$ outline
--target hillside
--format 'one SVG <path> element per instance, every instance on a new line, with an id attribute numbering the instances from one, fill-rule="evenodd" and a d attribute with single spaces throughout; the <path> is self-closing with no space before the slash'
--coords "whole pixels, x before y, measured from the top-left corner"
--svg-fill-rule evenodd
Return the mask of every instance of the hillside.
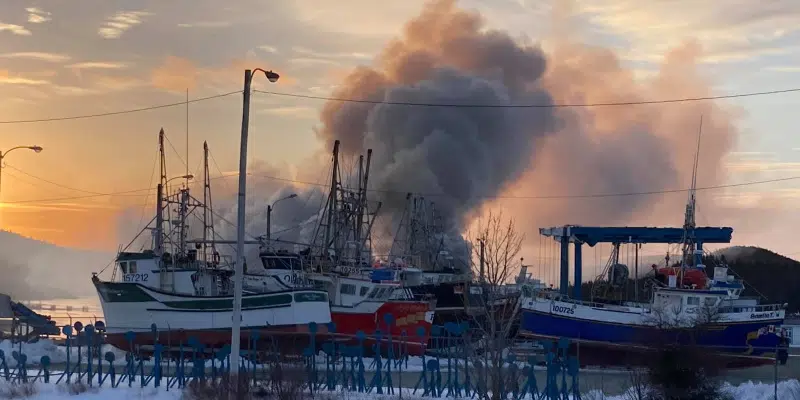
<path id="1" fill-rule="evenodd" d="M 0 231 L 0 293 L 6 293 L 19 300 L 45 300 L 61 298 L 75 298 L 92 296 L 96 294 L 90 282 L 91 272 L 101 270 L 113 257 L 113 253 L 94 252 L 61 247 L 53 244 L 21 236 L 13 232 Z"/>
<path id="2" fill-rule="evenodd" d="M 800 282 L 800 262 L 765 249 L 756 247 L 737 246 L 719 250 L 713 255 L 724 257 L 733 273 L 746 282 L 745 296 L 756 296 L 763 295 L 768 303 L 789 303 L 788 313 L 800 311 Z M 709 268 L 714 264 L 710 261 L 706 261 Z M 713 267 L 709 269 L 709 273 L 713 275 Z"/>

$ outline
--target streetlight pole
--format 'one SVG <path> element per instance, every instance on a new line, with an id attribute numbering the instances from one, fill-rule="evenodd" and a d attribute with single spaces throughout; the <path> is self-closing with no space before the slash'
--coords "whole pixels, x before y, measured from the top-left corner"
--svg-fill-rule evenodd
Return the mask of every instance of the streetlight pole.
<path id="1" fill-rule="evenodd" d="M 4 158 L 11 152 L 18 149 L 28 149 L 33 151 L 37 153 L 41 152 L 43 149 L 41 146 L 35 145 L 33 146 L 18 146 L 11 148 L 4 152 L 0 151 L 0 188 L 2 181 L 2 171 Z M 2 201 L 0 196 L 0 198 L 0 204 Z"/>
<path id="2" fill-rule="evenodd" d="M 277 203 L 284 200 L 291 199 L 297 197 L 297 194 L 293 193 L 292 194 L 277 200 L 270 205 L 268 205 L 267 212 L 267 219 L 266 242 L 268 249 L 271 244 L 271 214 L 273 209 Z"/>
<path id="3" fill-rule="evenodd" d="M 279 79 L 279 74 L 257 68 L 253 70 L 245 70 L 243 96 L 243 106 L 240 147 L 237 217 L 237 234 L 236 259 L 234 275 L 234 290 L 232 322 L 231 352 L 229 361 L 231 382 L 238 390 L 239 384 L 238 377 L 240 365 L 240 338 L 243 279 L 245 222 L 246 171 L 249 121 L 249 114 L 251 91 L 251 85 L 254 72 L 259 71 L 263 72 L 269 81 L 273 83 Z"/>

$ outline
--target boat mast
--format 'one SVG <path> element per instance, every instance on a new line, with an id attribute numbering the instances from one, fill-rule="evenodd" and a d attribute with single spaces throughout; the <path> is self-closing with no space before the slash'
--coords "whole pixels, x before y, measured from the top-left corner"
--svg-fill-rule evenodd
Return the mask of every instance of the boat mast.
<path id="1" fill-rule="evenodd" d="M 209 209 L 208 204 L 210 196 L 209 195 L 210 186 L 209 177 L 208 154 L 208 148 L 207 141 L 204 141 L 203 145 L 204 157 L 204 182 L 203 205 L 203 227 L 202 259 L 205 265 L 207 261 L 207 242 L 208 222 L 209 218 L 208 217 Z"/>
<path id="2" fill-rule="evenodd" d="M 358 226 L 360 250 L 363 254 L 363 249 L 368 248 L 370 256 L 371 258 L 372 252 L 371 233 L 372 225 L 377 215 L 373 215 L 369 222 L 365 233 L 361 236 L 361 230 L 364 224 L 364 216 L 368 211 L 367 193 L 369 178 L 369 174 L 372 155 L 372 149 L 368 149 L 367 152 L 366 163 L 363 178 L 363 182 L 360 181 L 360 187 L 361 189 L 359 194 L 360 208 L 358 216 Z M 375 214 L 377 214 L 382 204 L 379 202 L 375 211 Z M 369 240 L 369 245 L 366 244 Z M 370 262 L 372 260 L 366 260 Z"/>
<path id="3" fill-rule="evenodd" d="M 336 140 L 334 143 L 333 154 L 333 163 L 331 179 L 331 185 L 329 194 L 327 216 L 327 221 L 324 234 L 324 242 L 323 251 L 325 252 L 324 256 L 328 257 L 328 253 L 331 243 L 331 231 L 333 220 L 333 215 L 336 209 L 337 196 L 337 187 L 336 187 L 338 171 L 338 158 L 340 141 Z"/>
<path id="4" fill-rule="evenodd" d="M 166 171 L 164 147 L 164 131 L 162 127 L 159 133 L 160 174 L 160 179 L 157 188 L 156 215 L 155 240 L 154 250 L 157 256 L 161 257 L 163 253 L 163 225 L 164 221 L 163 210 L 164 185 L 166 180 Z"/>
<path id="5" fill-rule="evenodd" d="M 696 190 L 697 176 L 703 119 L 701 115 L 695 156 L 693 162 L 692 178 L 688 201 L 686 206 L 684 226 L 683 254 L 680 271 L 681 275 L 678 281 L 679 286 L 682 287 L 683 276 L 686 268 L 690 262 L 689 260 L 694 256 L 696 245 L 695 231 L 696 225 L 695 219 L 696 207 Z M 695 259 L 691 262 L 695 267 L 699 264 L 699 260 Z"/>

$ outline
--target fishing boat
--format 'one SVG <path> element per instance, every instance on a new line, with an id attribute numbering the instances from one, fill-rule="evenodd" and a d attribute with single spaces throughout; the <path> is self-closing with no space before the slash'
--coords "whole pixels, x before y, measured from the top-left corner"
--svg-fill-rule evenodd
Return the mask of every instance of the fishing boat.
<path id="1" fill-rule="evenodd" d="M 359 331 L 365 333 L 368 350 L 372 348 L 378 334 L 382 335 L 381 348 L 386 349 L 390 337 L 395 354 L 424 355 L 429 339 L 434 315 L 435 299 L 418 300 L 402 286 L 406 272 L 371 267 L 371 227 L 380 204 L 375 206 L 375 211 L 369 213 L 366 192 L 371 151 L 367 152 L 366 165 L 364 157 L 360 157 L 357 188 L 349 191 L 339 180 L 338 141 L 335 141 L 333 153 L 333 178 L 327 202 L 320 216 L 314 240 L 302 256 L 298 253 L 276 248 L 280 242 L 268 236 L 260 252 L 263 270 L 258 273 L 252 271 L 245 275 L 245 289 L 253 293 L 291 288 L 315 288 L 325 290 L 330 300 L 331 319 L 339 340 L 354 342 Z"/>
<path id="2" fill-rule="evenodd" d="M 192 247 L 186 240 L 189 229 L 187 221 L 191 209 L 203 209 L 204 237 L 208 216 L 207 204 L 192 197 L 187 186 L 183 186 L 172 195 L 162 195 L 167 184 L 163 149 L 164 135 L 163 129 L 159 135 L 159 148 L 161 156 L 161 179 L 157 188 L 155 224 L 145 229 L 153 232 L 153 248 L 137 252 L 119 251 L 111 280 L 103 281 L 96 274 L 91 277 L 97 291 L 105 318 L 105 331 L 108 342 L 124 350 L 133 350 L 134 346 L 152 346 L 155 341 L 187 344 L 190 337 L 209 347 L 220 347 L 230 343 L 233 311 L 232 271 L 221 267 L 218 252 L 205 241 Z M 242 297 L 241 325 L 242 343 L 251 343 L 250 334 L 257 332 L 262 341 L 276 341 L 283 344 L 281 349 L 301 351 L 307 340 L 309 323 L 314 322 L 323 326 L 331 321 L 328 292 L 311 288 L 285 288 L 281 290 L 247 294 Z M 176 218 L 165 218 L 165 213 L 170 213 L 175 205 L 178 211 Z M 206 190 L 209 190 L 208 166 L 206 161 Z"/>
<path id="3" fill-rule="evenodd" d="M 696 157 L 683 228 L 624 227 L 620 228 L 569 226 L 539 230 L 544 235 L 553 237 L 564 246 L 575 245 L 575 279 L 573 296 L 568 295 L 568 248 L 562 247 L 561 289 L 523 287 L 521 334 L 531 338 L 549 340 L 568 338 L 579 346 L 582 363 L 589 357 L 596 364 L 617 362 L 629 364 L 647 362 L 649 352 L 666 346 L 691 345 L 719 356 L 720 363 L 729 368 L 775 363 L 776 355 L 781 362 L 786 362 L 787 335 L 782 326 L 787 304 L 762 304 L 756 299 L 743 298 L 744 282 L 729 274 L 729 268 L 718 259 L 712 276 L 708 277 L 702 249 L 703 243 L 730 243 L 733 228 L 695 227 L 697 158 Z M 632 293 L 626 289 L 630 283 L 628 266 L 620 262 L 620 246 L 627 243 L 635 247 L 635 261 L 638 270 L 638 246 L 642 243 L 674 243 L 681 246 L 682 257 L 679 263 L 661 268 L 654 267 L 651 275 L 646 277 L 649 299 L 642 301 L 638 296 L 639 273 L 634 273 L 635 299 L 625 299 Z M 610 242 L 615 246 L 604 270 L 594 281 L 591 301 L 581 301 L 581 244 L 593 246 L 599 242 Z"/>

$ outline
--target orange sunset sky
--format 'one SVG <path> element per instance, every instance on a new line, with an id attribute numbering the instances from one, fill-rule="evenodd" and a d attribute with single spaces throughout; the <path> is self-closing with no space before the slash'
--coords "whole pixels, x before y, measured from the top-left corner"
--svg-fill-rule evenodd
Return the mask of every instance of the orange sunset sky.
<path id="1" fill-rule="evenodd" d="M 153 170 L 159 129 L 163 127 L 169 139 L 167 150 L 169 176 L 182 175 L 186 167 L 187 106 L 83 119 L 46 121 L 51 118 L 107 113 L 185 101 L 186 94 L 193 99 L 241 90 L 243 68 L 261 67 L 279 72 L 282 79 L 273 86 L 260 76 L 253 82 L 256 89 L 315 96 L 329 96 L 355 66 L 370 65 L 387 43 L 422 9 L 424 1 L 316 0 L 277 1 L 133 0 L 122 2 L 92 1 L 19 0 L 0 3 L 0 151 L 21 145 L 39 145 L 45 149 L 39 154 L 22 149 L 8 155 L 2 173 L 2 229 L 69 247 L 110 250 L 128 242 L 138 229 L 135 222 L 152 217 Z M 788 0 L 759 3 L 740 1 L 675 1 L 671 2 L 618 0 L 535 1 L 531 0 L 462 0 L 458 6 L 482 13 L 488 28 L 502 29 L 521 41 L 540 42 L 546 51 L 554 46 L 553 34 L 567 35 L 573 40 L 612 50 L 633 81 L 645 80 L 656 74 L 670 49 L 690 41 L 703 49 L 695 64 L 714 94 L 720 94 L 800 87 L 800 3 Z M 730 111 L 737 136 L 723 158 L 726 184 L 800 175 L 800 137 L 795 120 L 800 94 L 721 100 Z M 251 116 L 249 161 L 281 166 L 277 174 L 290 179 L 316 153 L 331 146 L 317 137 L 323 101 L 254 93 Z M 736 240 L 789 253 L 799 252 L 789 235 L 797 225 L 798 185 L 795 180 L 723 191 L 701 206 L 700 223 L 715 224 L 702 218 L 704 210 L 722 204 L 730 209 L 763 210 L 763 226 L 748 224 L 737 228 Z M 237 170 L 241 105 L 240 93 L 188 105 L 189 171 L 199 172 L 203 142 L 207 140 L 216 163 L 212 174 Z M 236 177 L 214 181 L 221 191 L 235 189 Z M 651 93 L 653 98 L 682 97 L 680 93 Z M 556 23 L 570 19 L 570 32 L 562 32 Z M 680 223 L 682 209 L 674 210 Z"/>

